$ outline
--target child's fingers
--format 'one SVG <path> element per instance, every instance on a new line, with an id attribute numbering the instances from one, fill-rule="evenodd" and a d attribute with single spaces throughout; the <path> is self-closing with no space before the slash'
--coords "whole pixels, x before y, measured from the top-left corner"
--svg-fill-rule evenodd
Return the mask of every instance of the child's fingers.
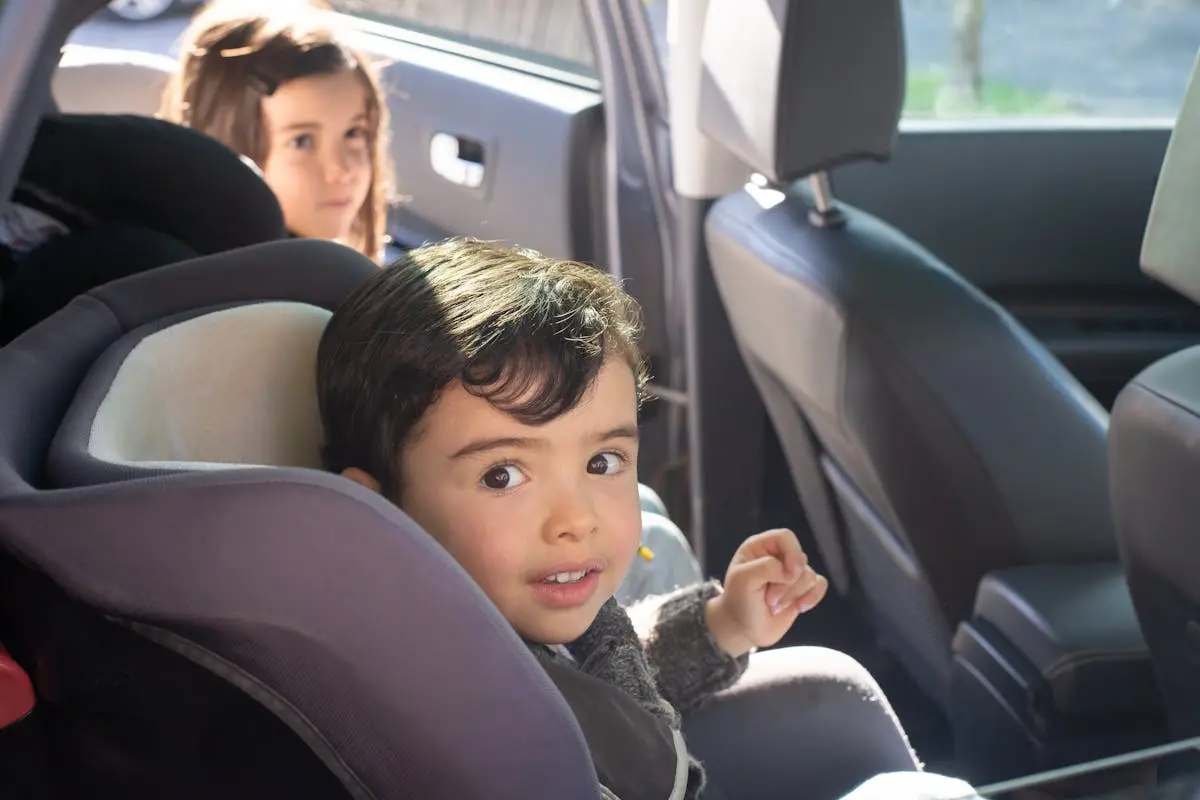
<path id="1" fill-rule="evenodd" d="M 784 609 L 804 601 L 807 610 L 822 598 L 827 587 L 826 579 L 810 569 L 806 569 L 802 575 L 791 584 L 774 592 L 774 587 L 768 590 L 766 597 L 767 603 L 773 613 L 778 613 Z"/>
<path id="2" fill-rule="evenodd" d="M 814 586 L 797 600 L 796 605 L 797 612 L 804 613 L 809 611 L 822 601 L 828 589 L 828 580 L 822 576 L 817 576 L 817 580 Z"/>
<path id="3" fill-rule="evenodd" d="M 783 608 L 792 603 L 811 588 L 815 583 L 817 575 L 812 569 L 806 566 L 797 575 L 788 577 L 786 582 L 769 586 L 766 591 L 764 598 L 768 606 L 774 611 L 779 608 Z"/>
<path id="4" fill-rule="evenodd" d="M 744 583 L 748 589 L 755 590 L 772 583 L 785 583 L 789 580 L 782 561 L 777 558 L 767 555 L 731 567 L 728 583 Z"/>
<path id="5" fill-rule="evenodd" d="M 785 529 L 772 529 L 753 535 L 744 541 L 738 552 L 739 560 L 750 561 L 766 556 L 778 558 L 792 576 L 798 575 L 809 562 L 793 531 Z"/>

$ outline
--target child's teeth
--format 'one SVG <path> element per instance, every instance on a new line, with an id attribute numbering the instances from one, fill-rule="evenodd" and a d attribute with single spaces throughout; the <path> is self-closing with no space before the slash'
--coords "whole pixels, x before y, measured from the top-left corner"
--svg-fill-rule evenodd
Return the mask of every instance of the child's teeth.
<path id="1" fill-rule="evenodd" d="M 581 571 L 576 571 L 562 572 L 551 575 L 545 580 L 552 583 L 573 583 L 579 581 L 588 573 L 585 569 Z"/>

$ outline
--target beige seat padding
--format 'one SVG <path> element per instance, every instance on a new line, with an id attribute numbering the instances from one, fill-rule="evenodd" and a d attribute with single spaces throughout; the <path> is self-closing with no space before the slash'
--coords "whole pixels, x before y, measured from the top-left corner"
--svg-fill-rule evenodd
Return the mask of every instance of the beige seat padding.
<path id="1" fill-rule="evenodd" d="M 86 113 L 133 114 L 153 117 L 158 111 L 162 94 L 169 79 L 176 71 L 176 61 L 164 55 L 128 50 L 79 45 L 66 45 L 52 81 L 52 92 L 59 109 L 62 113 Z"/>
<path id="2" fill-rule="evenodd" d="M 103 461 L 149 467 L 227 468 L 231 466 L 277 466 L 319 468 L 322 432 L 316 396 L 316 351 L 331 312 L 304 304 L 275 302 L 243 306 L 213 312 L 179 323 L 147 336 L 132 349 L 118 370 L 94 420 L 87 450 Z"/>

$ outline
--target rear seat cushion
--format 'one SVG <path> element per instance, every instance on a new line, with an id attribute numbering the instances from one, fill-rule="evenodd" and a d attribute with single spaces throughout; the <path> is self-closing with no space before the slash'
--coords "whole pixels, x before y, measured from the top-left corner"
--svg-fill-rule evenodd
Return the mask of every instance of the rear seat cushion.
<path id="1" fill-rule="evenodd" d="M 981 582 L 975 606 L 975 619 L 986 621 L 1026 656 L 1048 685 L 1054 707 L 1068 717 L 1112 716 L 1156 707 L 1161 703 L 1147 646 L 1142 636 L 1120 564 L 1037 565 L 990 572 Z"/>

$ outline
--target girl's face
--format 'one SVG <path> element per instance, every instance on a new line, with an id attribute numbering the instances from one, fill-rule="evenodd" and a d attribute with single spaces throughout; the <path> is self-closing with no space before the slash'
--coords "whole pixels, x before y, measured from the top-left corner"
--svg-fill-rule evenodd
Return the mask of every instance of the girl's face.
<path id="1" fill-rule="evenodd" d="M 280 202 L 288 230 L 301 237 L 347 241 L 372 184 L 371 137 L 367 88 L 356 72 L 347 69 L 334 74 L 303 77 L 285 83 L 261 102 L 269 152 L 262 167 L 264 178 Z"/>

